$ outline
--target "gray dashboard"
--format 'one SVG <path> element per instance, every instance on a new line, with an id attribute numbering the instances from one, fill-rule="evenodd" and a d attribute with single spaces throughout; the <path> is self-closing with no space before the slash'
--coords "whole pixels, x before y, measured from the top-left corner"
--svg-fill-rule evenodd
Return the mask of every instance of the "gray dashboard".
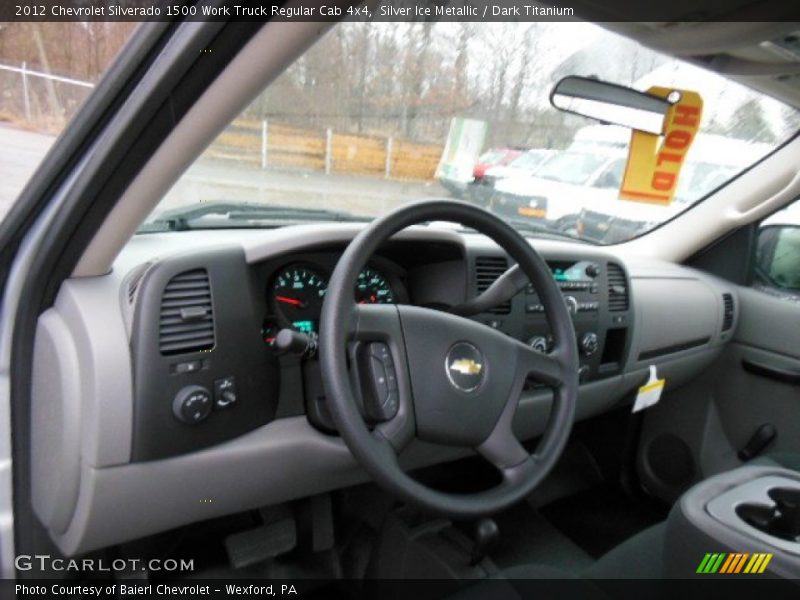
<path id="1" fill-rule="evenodd" d="M 62 552 L 73 555 L 197 521 L 347 486 L 368 479 L 339 438 L 314 427 L 302 409 L 303 372 L 298 364 L 274 359 L 262 345 L 258 325 L 263 317 L 258 298 L 263 291 L 263 265 L 307 252 L 333 252 L 347 244 L 362 226 L 354 224 L 296 226 L 264 231 L 189 231 L 135 236 L 118 258 L 111 273 L 102 277 L 72 279 L 64 283 L 53 307 L 40 317 L 35 348 L 32 417 L 33 500 L 36 513 Z M 602 339 L 599 351 L 581 362 L 589 369 L 580 391 L 577 419 L 585 419 L 630 403 L 635 390 L 647 379 L 649 366 L 655 364 L 669 387 L 680 385 L 707 368 L 733 334 L 738 316 L 729 309 L 738 305 L 733 286 L 694 270 L 659 261 L 625 259 L 614 252 L 587 245 L 537 239 L 531 242 L 550 263 L 589 261 L 618 267 L 624 278 L 626 309 L 608 313 L 611 279 L 601 275 L 599 290 L 561 288 L 583 306 L 596 297 L 601 309 L 575 313 L 576 330 L 619 331 L 615 352 L 606 356 Z M 139 328 L 155 311 L 146 309 L 148 285 L 161 292 L 173 276 L 212 264 L 220 254 L 229 257 L 219 272 L 227 283 L 220 289 L 214 269 L 210 268 L 218 344 L 229 356 L 224 369 L 241 373 L 257 370 L 247 401 L 253 408 L 222 433 L 209 433 L 199 445 L 173 440 L 171 449 L 141 452 L 142 444 L 162 436 L 190 439 L 198 430 L 160 423 L 165 396 L 174 394 L 170 382 L 172 361 L 164 361 L 160 371 L 146 371 L 142 367 L 157 350 L 157 340 L 142 341 Z M 411 228 L 392 239 L 400 245 L 449 248 L 438 262 L 399 264 L 414 281 L 408 284 L 411 299 L 426 304 L 451 304 L 477 292 L 476 260 L 490 258 L 495 269 L 505 254 L 484 236 L 432 226 Z M 535 290 L 516 296 L 505 311 L 475 317 L 521 339 L 546 336 L 546 323 L 537 311 Z M 525 393 L 515 418 L 515 431 L 520 439 L 532 439 L 543 431 L 549 412 L 550 391 L 532 385 Z M 400 458 L 409 469 L 460 457 L 460 450 L 416 443 Z M 220 332 L 223 311 L 239 316 L 231 321 L 248 341 Z M 158 402 L 160 412 L 143 420 L 149 402 Z M 211 369 L 220 361 L 210 352 Z M 219 376 L 208 373 L 210 384 Z"/>

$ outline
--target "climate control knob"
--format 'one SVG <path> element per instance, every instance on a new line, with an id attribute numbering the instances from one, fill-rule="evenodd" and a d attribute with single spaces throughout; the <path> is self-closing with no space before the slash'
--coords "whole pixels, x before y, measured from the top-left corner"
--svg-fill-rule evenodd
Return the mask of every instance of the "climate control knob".
<path id="1" fill-rule="evenodd" d="M 196 385 L 190 385 L 179 390 L 174 399 L 172 407 L 174 416 L 179 420 L 188 424 L 196 424 L 201 422 L 207 418 L 211 412 L 213 403 L 211 394 L 206 388 Z"/>
<path id="2" fill-rule="evenodd" d="M 585 356 L 591 356 L 598 350 L 599 344 L 599 340 L 597 334 L 593 332 L 586 332 L 582 337 L 580 341 L 580 346 L 582 351 Z"/>
<path id="3" fill-rule="evenodd" d="M 541 353 L 547 353 L 548 349 L 548 343 L 546 338 L 542 336 L 535 336 L 528 341 L 528 345 L 534 350 Z"/>

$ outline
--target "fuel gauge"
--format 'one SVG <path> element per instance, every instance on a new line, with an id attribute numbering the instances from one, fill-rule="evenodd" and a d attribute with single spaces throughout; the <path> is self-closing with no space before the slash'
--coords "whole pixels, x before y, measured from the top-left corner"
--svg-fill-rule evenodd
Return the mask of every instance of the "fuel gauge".
<path id="1" fill-rule="evenodd" d="M 280 327 L 273 321 L 266 318 L 262 326 L 262 338 L 265 344 L 272 346 L 279 331 L 280 331 Z"/>

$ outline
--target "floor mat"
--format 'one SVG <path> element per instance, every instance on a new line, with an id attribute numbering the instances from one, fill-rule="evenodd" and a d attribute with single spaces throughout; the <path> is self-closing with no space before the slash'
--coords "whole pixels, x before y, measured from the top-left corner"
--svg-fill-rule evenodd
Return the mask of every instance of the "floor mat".
<path id="1" fill-rule="evenodd" d="M 669 508 L 651 501 L 636 499 L 626 494 L 616 485 L 606 484 L 564 499 L 541 509 L 541 514 L 553 525 L 591 556 L 597 558 L 638 532 L 665 519 Z"/>
<path id="2" fill-rule="evenodd" d="M 521 503 L 495 517 L 501 534 L 501 543 L 490 556 L 502 570 L 517 565 L 534 563 L 558 568 L 573 573 L 584 569 L 594 562 L 592 557 L 550 523 L 540 513 Z"/>

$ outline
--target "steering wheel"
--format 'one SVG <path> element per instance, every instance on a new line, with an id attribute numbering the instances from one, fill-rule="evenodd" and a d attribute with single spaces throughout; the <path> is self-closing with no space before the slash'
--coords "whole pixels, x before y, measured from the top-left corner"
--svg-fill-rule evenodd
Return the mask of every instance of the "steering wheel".
<path id="1" fill-rule="evenodd" d="M 574 416 L 578 387 L 578 356 L 573 325 L 563 297 L 545 262 L 525 238 L 502 220 L 479 207 L 458 201 L 434 200 L 407 204 L 372 222 L 353 239 L 339 260 L 330 279 L 322 309 L 319 354 L 327 405 L 340 435 L 357 460 L 374 480 L 389 492 L 427 510 L 457 518 L 474 517 L 502 510 L 529 494 L 554 466 L 568 439 Z M 380 244 L 405 227 L 434 220 L 457 222 L 477 230 L 494 240 L 517 262 L 537 290 L 554 337 L 554 349 L 548 354 L 539 353 L 525 344 L 477 321 L 432 309 L 403 305 L 356 305 L 353 292 L 359 272 Z M 494 465 L 502 475 L 501 483 L 485 491 L 469 494 L 451 494 L 432 489 L 405 474 L 398 461 L 398 455 L 414 438 L 436 444 L 472 448 Z M 358 344 L 380 349 L 396 371 L 396 393 L 390 398 L 391 418 L 369 427 L 360 411 L 349 369 L 349 351 Z M 512 434 L 512 420 L 528 377 L 553 389 L 553 403 L 546 429 L 534 454 L 529 454 Z"/>

